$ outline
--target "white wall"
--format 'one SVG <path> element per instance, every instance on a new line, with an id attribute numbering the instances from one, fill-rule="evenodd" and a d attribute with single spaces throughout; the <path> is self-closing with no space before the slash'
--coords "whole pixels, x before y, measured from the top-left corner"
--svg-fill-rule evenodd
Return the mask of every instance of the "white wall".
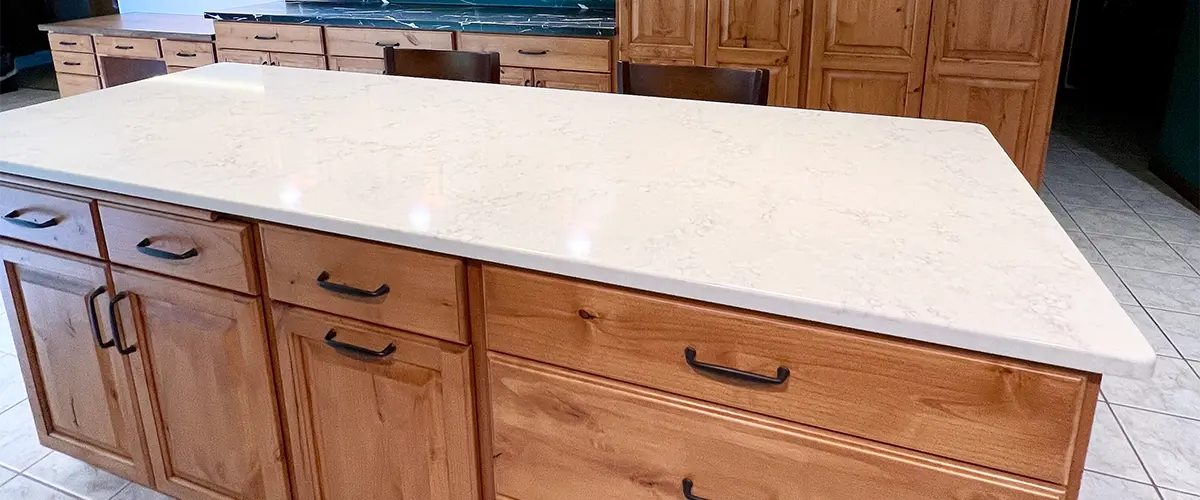
<path id="1" fill-rule="evenodd" d="M 243 6 L 262 2 L 267 0 L 118 0 L 120 12 L 143 12 L 185 14 L 203 14 L 204 11 L 231 7 Z"/>

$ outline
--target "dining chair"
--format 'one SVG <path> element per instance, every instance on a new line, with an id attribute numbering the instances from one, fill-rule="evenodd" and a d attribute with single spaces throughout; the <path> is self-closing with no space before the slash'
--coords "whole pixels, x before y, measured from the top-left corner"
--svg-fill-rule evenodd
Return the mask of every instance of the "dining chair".
<path id="1" fill-rule="evenodd" d="M 766 105 L 769 92 L 769 73 L 763 69 L 746 70 L 697 66 L 678 66 L 632 63 L 621 60 L 618 64 L 618 76 L 617 81 L 618 93 L 624 94 L 761 105 Z"/>
<path id="2" fill-rule="evenodd" d="M 500 67 L 499 54 L 494 52 L 476 52 L 447 50 L 409 49 L 386 47 L 384 50 L 385 74 L 391 75 L 488 83 L 500 83 Z"/>

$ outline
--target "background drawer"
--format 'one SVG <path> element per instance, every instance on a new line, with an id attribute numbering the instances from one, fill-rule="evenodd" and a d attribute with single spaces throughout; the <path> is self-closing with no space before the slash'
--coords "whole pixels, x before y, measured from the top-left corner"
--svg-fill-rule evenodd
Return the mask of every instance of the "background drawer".
<path id="1" fill-rule="evenodd" d="M 502 355 L 491 355 L 489 365 L 494 441 L 494 472 L 497 495 L 524 500 L 655 500 L 683 497 L 683 479 L 690 479 L 695 484 L 691 494 L 708 499 L 849 500 L 873 499 L 912 500 L 986 498 L 996 500 L 1062 499 L 1063 490 L 908 451 L 710 405 Z"/>
<path id="2" fill-rule="evenodd" d="M 342 71 L 373 74 L 383 74 L 385 70 L 385 65 L 383 59 L 379 59 L 355 57 L 329 56 L 329 69 L 338 71 Z"/>
<path id="3" fill-rule="evenodd" d="M 222 62 L 229 62 L 249 64 L 270 64 L 270 53 L 266 52 L 228 49 L 219 49 L 218 56 L 218 60 Z"/>
<path id="4" fill-rule="evenodd" d="M 65 73 L 57 73 L 56 77 L 61 97 L 67 97 L 87 92 L 98 90 L 101 88 L 101 83 L 98 77 Z"/>
<path id="5" fill-rule="evenodd" d="M 458 259 L 339 237 L 271 225 L 261 225 L 262 244 L 270 298 L 277 300 L 460 343 L 467 341 L 464 277 L 464 263 Z M 374 292 L 387 285 L 387 290 L 374 297 L 360 297 L 324 288 L 317 283 L 322 274 L 329 285 L 338 284 Z"/>
<path id="6" fill-rule="evenodd" d="M 151 59 L 158 59 L 162 57 L 157 39 L 117 37 L 97 36 L 94 38 L 97 55 Z"/>
<path id="7" fill-rule="evenodd" d="M 95 57 L 92 53 L 73 52 L 69 52 L 58 50 L 53 50 L 52 55 L 54 68 L 57 73 L 67 73 L 94 76 L 98 76 L 98 71 Z"/>
<path id="8" fill-rule="evenodd" d="M 210 43 L 198 42 L 163 40 L 161 44 L 164 60 L 169 66 L 196 67 L 215 63 L 214 45 Z"/>
<path id="9" fill-rule="evenodd" d="M 0 184 L 0 214 L 6 218 L 0 222 L 0 235 L 28 242 L 101 259 L 91 200 L 73 196 L 4 184 Z M 45 228 L 26 227 L 26 223 L 47 223 Z M 10 220 L 10 215 L 18 220 Z M 54 223 L 48 224 L 52 218 Z"/>
<path id="10" fill-rule="evenodd" d="M 255 274 L 249 225 L 242 223 L 225 221 L 209 222 L 185 218 L 100 202 L 100 216 L 110 260 L 115 263 L 207 284 L 244 293 L 257 294 L 258 282 Z M 195 255 L 187 258 L 174 258 L 162 252 L 185 255 L 193 248 Z"/>
<path id="11" fill-rule="evenodd" d="M 345 56 L 366 57 L 382 59 L 384 46 L 394 46 L 400 48 L 411 48 L 453 50 L 453 36 L 452 32 L 390 29 L 341 28 L 337 27 L 326 27 L 325 32 L 328 54 L 336 56 Z"/>
<path id="12" fill-rule="evenodd" d="M 222 49 L 229 48 L 313 54 L 323 54 L 324 50 L 320 26 L 291 25 L 260 23 L 215 22 L 214 26 L 217 46 Z"/>
<path id="13" fill-rule="evenodd" d="M 1085 404 L 1088 381 L 1082 374 L 1027 365 L 990 356 L 975 355 L 800 321 L 789 321 L 506 268 L 483 267 L 485 323 L 489 349 L 904 447 L 1065 485 L 1077 431 Z M 776 378 L 780 366 L 791 370 L 784 384 L 745 383 L 692 368 L 685 357 L 686 348 L 694 348 L 696 361 Z"/>
<path id="14" fill-rule="evenodd" d="M 278 66 L 298 68 L 319 69 L 323 70 L 326 69 L 326 58 L 320 55 L 281 53 L 271 53 L 270 56 L 272 64 Z"/>
<path id="15" fill-rule="evenodd" d="M 68 34 L 58 33 L 48 33 L 48 38 L 51 50 L 87 53 L 94 53 L 92 38 L 87 35 Z"/>
<path id="16" fill-rule="evenodd" d="M 612 68 L 610 41 L 606 39 L 484 34 L 468 33 L 459 33 L 458 50 L 485 52 L 499 52 L 502 65 L 537 68 L 571 70 L 610 73 Z"/>

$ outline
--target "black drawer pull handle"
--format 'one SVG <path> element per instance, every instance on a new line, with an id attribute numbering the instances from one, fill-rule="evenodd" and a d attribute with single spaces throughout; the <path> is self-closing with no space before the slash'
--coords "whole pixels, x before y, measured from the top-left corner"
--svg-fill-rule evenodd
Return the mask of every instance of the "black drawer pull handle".
<path id="1" fill-rule="evenodd" d="M 176 56 L 181 57 L 196 57 L 197 53 L 182 52 L 178 52 L 177 51 Z"/>
<path id="2" fill-rule="evenodd" d="M 741 381 L 773 385 L 783 384 L 790 375 L 790 370 L 783 366 L 778 367 L 776 376 L 772 377 L 739 370 L 732 368 L 700 362 L 696 361 L 697 351 L 690 346 L 685 348 L 685 359 L 688 365 L 697 370 Z"/>
<path id="3" fill-rule="evenodd" d="M 68 46 L 75 46 L 79 44 L 77 42 L 69 41 L 61 41 L 60 40 L 59 45 Z"/>
<path id="4" fill-rule="evenodd" d="M 529 79 L 525 79 L 522 85 L 527 87 L 530 86 L 531 82 Z"/>
<path id="5" fill-rule="evenodd" d="M 148 238 L 145 238 L 136 245 L 137 251 L 145 255 L 165 260 L 171 260 L 175 261 L 191 259 L 198 256 L 198 249 L 193 248 L 181 254 L 174 253 L 149 247 L 152 241 Z"/>
<path id="6" fill-rule="evenodd" d="M 40 223 L 18 218 L 21 214 L 21 210 L 14 210 L 3 216 L 3 219 L 12 224 L 22 227 L 32 229 L 46 229 L 58 225 L 60 222 L 60 218 L 54 217 Z"/>
<path id="7" fill-rule="evenodd" d="M 397 42 L 391 43 L 378 41 L 374 45 L 381 47 L 399 47 L 401 43 Z"/>
<path id="8" fill-rule="evenodd" d="M 117 45 L 113 48 L 121 50 L 130 50 L 134 49 L 134 46 L 126 45 Z"/>
<path id="9" fill-rule="evenodd" d="M 686 500 L 707 500 L 702 497 L 697 496 L 692 493 L 692 491 L 694 484 L 691 479 L 686 478 L 682 480 L 682 487 L 684 496 Z"/>
<path id="10" fill-rule="evenodd" d="M 96 299 L 107 292 L 106 286 L 101 285 L 88 295 L 87 310 L 89 315 L 90 325 L 96 341 L 100 348 L 109 348 L 116 344 L 113 340 L 104 341 L 101 334 L 99 320 L 97 312 Z"/>
<path id="11" fill-rule="evenodd" d="M 259 35 L 255 35 L 253 39 L 260 40 L 276 40 L 278 36 L 279 35 L 265 36 Z"/>
<path id="12" fill-rule="evenodd" d="M 68 66 L 80 66 L 81 64 L 82 63 L 69 61 L 65 61 L 64 60 L 63 65 Z"/>
<path id="13" fill-rule="evenodd" d="M 117 322 L 118 312 L 118 303 L 129 296 L 128 292 L 118 292 L 109 305 L 110 327 L 113 332 L 114 339 L 118 352 L 123 355 L 127 355 L 136 351 L 136 345 L 125 346 L 121 335 L 121 331 Z"/>
<path id="14" fill-rule="evenodd" d="M 345 343 L 335 340 L 336 335 L 336 331 L 332 329 L 324 336 L 324 343 L 328 346 L 340 352 L 347 352 L 375 358 L 384 358 L 389 356 L 396 351 L 395 343 L 390 343 L 382 349 L 377 351 L 365 348 L 352 344 Z"/>
<path id="15" fill-rule="evenodd" d="M 524 55 L 546 55 L 549 51 L 545 49 L 539 50 L 533 50 L 519 49 L 517 53 Z"/>
<path id="16" fill-rule="evenodd" d="M 376 290 L 372 291 L 361 289 L 343 284 L 327 281 L 331 277 L 327 271 L 323 271 L 316 279 L 318 286 L 326 290 L 336 293 L 354 297 L 367 298 L 375 298 L 383 296 L 390 292 L 390 287 L 386 284 L 380 285 Z"/>

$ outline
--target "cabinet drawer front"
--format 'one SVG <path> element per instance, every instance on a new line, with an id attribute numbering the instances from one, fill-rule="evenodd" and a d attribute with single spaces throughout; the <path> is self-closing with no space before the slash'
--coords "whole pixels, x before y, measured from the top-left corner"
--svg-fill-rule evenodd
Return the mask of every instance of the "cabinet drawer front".
<path id="1" fill-rule="evenodd" d="M 534 71 L 535 87 L 602 92 L 611 92 L 611 74 L 577 72 L 539 69 Z"/>
<path id="2" fill-rule="evenodd" d="M 270 54 L 266 52 L 253 51 L 230 49 L 220 49 L 217 55 L 220 62 L 228 62 L 265 65 L 270 63 Z"/>
<path id="3" fill-rule="evenodd" d="M 586 71 L 604 73 L 611 72 L 612 65 L 609 39 L 532 36 L 459 33 L 459 50 L 482 52 L 498 52 L 502 65 L 538 68 Z"/>
<path id="4" fill-rule="evenodd" d="M 73 196 L 4 184 L 0 184 L 0 216 L 5 217 L 0 223 L 0 235 L 96 258 L 101 258 L 91 200 Z"/>
<path id="5" fill-rule="evenodd" d="M 55 49 L 52 53 L 53 65 L 57 73 L 65 73 L 94 76 L 98 76 L 98 71 L 94 54 L 78 52 L 68 52 Z"/>
<path id="6" fill-rule="evenodd" d="M 970 354 L 812 323 L 781 319 L 488 265 L 484 269 L 485 329 L 490 349 L 789 420 L 1062 484 L 1066 482 L 1077 430 L 1086 401 L 1087 377 L 1076 373 L 1031 366 L 999 358 Z M 710 364 L 777 379 L 780 366 L 790 371 L 783 384 L 743 382 L 689 365 Z"/>
<path id="7" fill-rule="evenodd" d="M 533 86 L 533 70 L 528 68 L 513 67 L 507 66 L 502 66 L 500 84 L 519 86 Z"/>
<path id="8" fill-rule="evenodd" d="M 393 29 L 376 29 L 327 27 L 325 32 L 329 55 L 363 57 L 382 59 L 384 47 L 393 46 L 400 48 L 411 48 L 453 50 L 453 36 L 452 32 L 436 31 L 424 31 Z"/>
<path id="9" fill-rule="evenodd" d="M 95 41 L 97 54 L 110 56 L 152 59 L 161 59 L 161 54 L 157 39 L 96 36 Z"/>
<path id="10" fill-rule="evenodd" d="M 207 222 L 116 205 L 101 202 L 100 216 L 110 260 L 115 263 L 203 283 L 244 293 L 254 294 L 258 292 L 258 283 L 254 269 L 249 225 L 226 221 Z"/>
<path id="11" fill-rule="evenodd" d="M 58 51 L 64 51 L 84 53 L 94 53 L 92 38 L 87 35 L 68 34 L 58 33 L 48 33 L 48 37 L 51 50 Z"/>
<path id="12" fill-rule="evenodd" d="M 167 40 L 162 40 L 161 45 L 164 59 L 169 66 L 196 67 L 215 63 L 214 45 L 210 43 Z"/>
<path id="13" fill-rule="evenodd" d="M 329 67 L 331 70 L 372 74 L 383 74 L 385 70 L 384 60 L 378 59 L 355 57 L 329 56 Z"/>
<path id="14" fill-rule="evenodd" d="M 92 91 L 101 89 L 101 83 L 98 77 L 65 73 L 57 73 L 56 76 L 61 97 L 67 97 Z"/>
<path id="15" fill-rule="evenodd" d="M 1043 485 L 909 451 L 763 417 L 493 353 L 489 365 L 493 424 L 495 485 L 498 495 L 524 500 L 653 500 L 684 497 L 684 479 L 692 481 L 692 495 L 713 499 L 873 499 L 910 500 L 983 498 L 1012 500 L 1061 499 L 1065 493 L 1061 488 Z"/>
<path id="16" fill-rule="evenodd" d="M 464 277 L 464 263 L 458 259 L 340 237 L 270 225 L 262 225 L 262 244 L 270 298 L 277 300 L 460 343 L 467 341 Z"/>
<path id="17" fill-rule="evenodd" d="M 279 53 L 272 53 L 270 56 L 272 64 L 278 66 L 298 68 L 319 69 L 326 69 L 326 58 L 320 55 Z"/>
<path id="18" fill-rule="evenodd" d="M 229 48 L 312 54 L 323 54 L 324 50 L 320 26 L 291 25 L 260 23 L 215 22 L 214 26 L 217 47 L 222 49 Z"/>

